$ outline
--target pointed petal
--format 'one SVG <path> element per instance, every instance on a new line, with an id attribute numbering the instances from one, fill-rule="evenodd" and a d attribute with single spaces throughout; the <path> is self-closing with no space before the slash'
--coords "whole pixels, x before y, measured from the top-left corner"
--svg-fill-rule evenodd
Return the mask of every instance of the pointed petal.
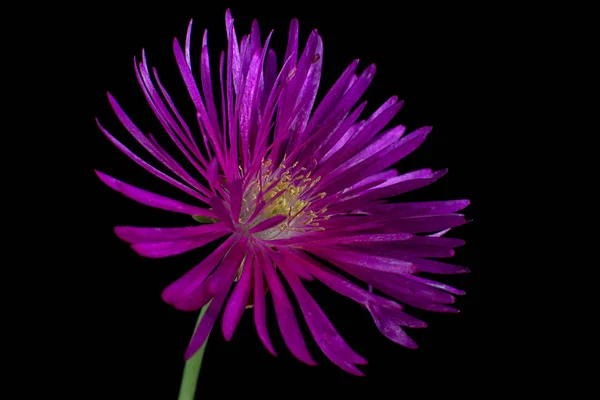
<path id="1" fill-rule="evenodd" d="M 271 262 L 266 260 L 264 255 L 259 251 L 257 254 L 261 261 L 268 284 L 272 294 L 277 319 L 284 341 L 294 356 L 303 362 L 309 365 L 316 365 L 307 348 L 303 338 L 291 304 L 283 286 Z"/>
<path id="2" fill-rule="evenodd" d="M 228 301 L 223 314 L 222 321 L 222 329 L 223 335 L 226 341 L 229 341 L 233 335 L 241 317 L 244 311 L 250 295 L 253 281 L 253 273 L 254 255 L 249 255 L 244 265 L 240 279 L 236 285 Z"/>
<path id="3" fill-rule="evenodd" d="M 378 309 L 372 309 L 372 315 L 374 320 L 377 327 L 384 336 L 396 343 L 408 348 L 413 349 L 419 348 L 418 347 L 417 343 L 408 336 L 402 328 L 398 325 L 390 318 L 386 315 L 379 312 Z"/>
<path id="4" fill-rule="evenodd" d="M 214 297 L 211 302 L 199 324 L 185 352 L 184 357 L 186 361 L 194 355 L 202 346 L 207 339 L 218 316 L 222 307 L 224 301 L 226 297 L 226 293 L 223 293 Z"/>
<path id="5" fill-rule="evenodd" d="M 331 249 L 327 248 L 319 249 L 311 246 L 310 251 L 318 256 L 331 262 L 337 265 L 348 265 L 368 270 L 381 271 L 395 273 L 411 273 L 416 272 L 416 267 L 411 262 L 365 253 L 340 249 Z"/>
<path id="6" fill-rule="evenodd" d="M 115 138 L 97 121 L 96 121 L 99 128 L 112 143 L 128 157 L 147 171 L 166 182 L 194 197 L 204 202 L 207 202 L 206 196 L 199 193 L 205 193 L 206 189 L 199 185 L 193 189 L 171 177 L 149 164 L 136 155 L 130 150 Z"/>
<path id="7" fill-rule="evenodd" d="M 235 228 L 231 213 L 227 208 L 224 203 L 222 199 L 217 196 L 213 196 L 210 201 L 210 203 L 215 214 L 219 219 L 225 223 L 227 227 L 234 231 L 235 231 Z"/>
<path id="8" fill-rule="evenodd" d="M 111 177 L 99 171 L 95 171 L 98 177 L 108 186 L 121 193 L 127 197 L 140 203 L 146 205 L 159 209 L 191 215 L 197 215 L 214 218 L 215 214 L 209 210 L 190 205 L 150 192 L 133 186 Z"/>
<path id="9" fill-rule="evenodd" d="M 151 258 L 161 258 L 180 254 L 203 246 L 228 234 L 230 230 L 222 229 L 201 236 L 197 236 L 187 239 L 168 241 L 135 243 L 131 246 L 140 256 Z"/>
<path id="10" fill-rule="evenodd" d="M 318 345 L 328 358 L 334 363 L 347 372 L 357 375 L 362 376 L 362 372 L 355 367 L 354 364 L 365 364 L 366 360 L 362 357 L 353 351 L 340 335 L 315 301 L 309 294 L 303 286 L 297 276 L 293 274 L 290 270 L 279 263 L 279 267 L 290 286 L 298 301 L 305 318 L 308 326 Z M 280 256 L 278 260 L 286 262 Z"/>
<path id="11" fill-rule="evenodd" d="M 256 233 L 264 231 L 272 228 L 280 224 L 287 219 L 287 215 L 276 215 L 263 221 L 258 224 L 249 230 L 248 232 L 252 234 L 252 233 Z"/>
<path id="12" fill-rule="evenodd" d="M 226 233 L 228 231 L 221 222 L 213 224 L 205 224 L 205 225 L 176 228 L 151 228 L 143 227 L 121 226 L 115 227 L 115 232 L 120 239 L 130 243 L 155 242 L 159 242 L 177 240 L 200 236 L 218 232 Z"/>
<path id="13" fill-rule="evenodd" d="M 214 270 L 226 255 L 240 239 L 238 235 L 232 235 L 205 259 L 163 290 L 162 297 L 165 302 L 180 310 L 187 311 L 192 311 L 200 309 L 206 303 L 199 303 L 197 293 L 199 288 L 205 280 Z"/>
<path id="14" fill-rule="evenodd" d="M 264 284 L 263 269 L 264 271 L 264 259 L 257 257 L 255 258 L 254 273 L 254 302 L 254 320 L 258 336 L 267 350 L 273 355 L 277 356 L 270 339 L 268 332 L 266 321 L 265 289 Z"/>

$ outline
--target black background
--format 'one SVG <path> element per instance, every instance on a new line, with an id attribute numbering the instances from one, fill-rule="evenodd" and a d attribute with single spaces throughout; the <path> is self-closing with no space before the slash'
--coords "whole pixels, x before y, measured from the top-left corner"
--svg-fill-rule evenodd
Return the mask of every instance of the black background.
<path id="1" fill-rule="evenodd" d="M 366 112 L 371 112 L 393 94 L 406 102 L 393 123 L 403 123 L 410 130 L 426 125 L 435 127 L 424 145 L 396 166 L 403 172 L 421 168 L 450 168 L 443 180 L 401 198 L 412 201 L 469 199 L 473 202 L 464 213 L 475 221 L 448 234 L 468 240 L 466 247 L 459 248 L 453 262 L 471 268 L 472 274 L 439 278 L 468 292 L 456 301 L 461 313 L 448 315 L 416 311 L 412 314 L 429 322 L 429 328 L 408 331 L 421 347 L 417 350 L 408 350 L 386 339 L 377 330 L 369 314 L 360 307 L 313 282 L 306 285 L 347 342 L 370 363 L 362 368 L 367 377 L 354 377 L 329 362 L 307 334 L 307 343 L 319 366 L 311 368 L 294 359 L 283 343 L 268 299 L 269 330 L 279 357 L 272 357 L 257 339 L 251 313 L 245 313 L 231 342 L 223 341 L 218 320 L 209 341 L 197 393 L 202 400 L 238 395 L 276 399 L 284 396 L 333 394 L 353 398 L 365 395 L 387 397 L 457 395 L 467 398 L 481 394 L 478 383 L 486 374 L 483 362 L 494 343 L 480 328 L 480 270 L 479 251 L 481 239 L 480 192 L 484 174 L 479 158 L 482 136 L 488 135 L 480 113 L 486 100 L 482 95 L 492 77 L 485 75 L 491 43 L 482 19 L 469 17 L 466 7 L 391 2 L 385 7 L 370 2 L 340 7 L 301 3 L 281 3 L 276 7 L 248 2 L 244 6 L 189 1 L 185 3 L 99 5 L 71 11 L 82 16 L 66 28 L 60 42 L 67 45 L 74 62 L 65 65 L 67 78 L 76 91 L 67 104 L 73 111 L 73 133 L 67 141 L 77 148 L 77 158 L 70 161 L 69 174 L 77 183 L 69 212 L 75 214 L 76 236 L 68 240 L 76 266 L 68 269 L 66 305 L 76 328 L 68 334 L 69 345 L 82 352 L 74 365 L 82 370 L 79 384 L 90 397 L 176 399 L 183 366 L 183 355 L 197 315 L 176 310 L 161 301 L 160 291 L 205 256 L 210 247 L 167 259 L 153 260 L 140 258 L 111 231 L 115 225 L 162 226 L 188 226 L 189 218 L 139 205 L 106 187 L 94 176 L 94 168 L 140 187 L 186 200 L 170 187 L 151 176 L 114 148 L 94 125 L 96 116 L 113 135 L 129 145 L 134 143 L 110 109 L 105 93 L 110 90 L 139 127 L 160 137 L 165 137 L 138 87 L 133 68 L 133 57 L 145 47 L 150 64 L 157 67 L 162 81 L 180 109 L 193 122 L 192 106 L 173 59 L 172 40 L 176 36 L 183 42 L 190 17 L 194 19 L 192 58 L 197 67 L 203 28 L 208 28 L 213 70 L 225 43 L 224 12 L 230 5 L 238 36 L 248 33 L 253 17 L 259 20 L 263 40 L 272 28 L 276 30 L 271 44 L 281 58 L 284 51 L 290 19 L 299 18 L 302 43 L 316 27 L 324 40 L 323 73 L 317 102 L 351 61 L 360 57 L 362 69 L 374 61 L 377 65 L 376 77 L 364 97 L 369 101 Z M 140 155 L 145 156 L 142 148 L 131 146 Z"/>

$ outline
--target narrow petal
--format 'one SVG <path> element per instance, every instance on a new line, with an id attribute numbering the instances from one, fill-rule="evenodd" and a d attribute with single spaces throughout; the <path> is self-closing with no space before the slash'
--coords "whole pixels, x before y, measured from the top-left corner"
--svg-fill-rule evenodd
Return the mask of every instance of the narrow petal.
<path id="1" fill-rule="evenodd" d="M 406 275 L 407 278 L 415 281 L 421 283 L 443 290 L 447 292 L 452 293 L 458 295 L 463 295 L 467 293 L 463 290 L 458 289 L 445 284 L 428 279 L 413 275 Z"/>
<path id="2" fill-rule="evenodd" d="M 213 196 L 210 201 L 210 203 L 216 216 L 225 223 L 227 227 L 234 231 L 235 231 L 234 223 L 232 217 L 230 210 L 227 209 L 222 199 L 217 196 Z"/>
<path id="3" fill-rule="evenodd" d="M 98 126 L 108 139 L 121 151 L 133 161 L 150 173 L 168 183 L 190 195 L 204 202 L 207 202 L 206 195 L 200 194 L 205 190 L 200 187 L 194 189 L 180 182 L 154 167 L 143 160 L 135 154 L 115 138 L 107 131 L 104 128 L 98 121 L 96 121 Z"/>
<path id="4" fill-rule="evenodd" d="M 225 233 L 228 231 L 222 223 L 217 223 L 213 224 L 207 224 L 203 225 L 177 228 L 151 228 L 143 227 L 121 226 L 115 227 L 115 232 L 120 239 L 130 243 L 155 242 L 159 242 L 177 240 L 200 236 L 217 232 L 221 232 Z"/>
<path id="5" fill-rule="evenodd" d="M 132 248 L 141 256 L 151 258 L 161 258 L 180 254 L 203 246 L 226 235 L 230 231 L 226 229 L 222 229 L 200 236 L 196 236 L 191 238 L 171 241 L 151 242 L 136 243 L 132 244 Z"/>
<path id="6" fill-rule="evenodd" d="M 186 361 L 194 355 L 206 341 L 219 314 L 227 294 L 223 293 L 213 298 L 197 328 L 185 352 L 184 357 Z"/>
<path id="7" fill-rule="evenodd" d="M 230 341 L 248 302 L 253 282 L 253 266 L 255 257 L 249 255 L 247 260 L 244 265 L 242 274 L 231 295 L 224 310 L 222 321 L 222 329 L 223 335 L 226 341 Z"/>
<path id="8" fill-rule="evenodd" d="M 288 257 L 300 263 L 302 267 L 331 289 L 336 292 L 353 300 L 365 307 L 371 312 L 376 309 L 389 315 L 397 324 L 414 328 L 423 328 L 427 326 L 426 323 L 407 314 L 402 311 L 402 306 L 391 300 L 375 295 L 370 291 L 369 292 L 349 281 L 344 277 L 332 271 L 309 257 L 296 252 L 286 251 Z"/>
<path id="9" fill-rule="evenodd" d="M 329 242 L 325 239 L 321 239 L 320 242 L 323 243 L 323 240 L 328 243 L 342 244 L 363 243 L 368 243 L 381 242 L 392 243 L 396 244 L 396 242 L 408 240 L 414 237 L 414 236 L 408 233 L 369 233 L 365 234 L 344 236 L 341 236 L 337 238 L 331 238 L 331 241 Z"/>
<path id="10" fill-rule="evenodd" d="M 419 348 L 418 347 L 417 343 L 409 337 L 403 329 L 390 318 L 387 315 L 380 313 L 378 309 L 373 309 L 372 314 L 373 318 L 377 327 L 384 336 L 396 343 L 408 348 L 413 349 Z"/>
<path id="11" fill-rule="evenodd" d="M 465 241 L 461 239 L 440 237 L 420 236 L 413 236 L 409 238 L 406 244 L 411 244 L 426 246 L 431 246 L 447 248 L 454 248 L 463 246 L 465 243 Z"/>
<path id="12" fill-rule="evenodd" d="M 315 301 L 302 285 L 299 279 L 290 270 L 279 264 L 282 273 L 288 282 L 298 301 L 308 326 L 318 345 L 328 358 L 334 363 L 347 372 L 357 375 L 362 376 L 362 372 L 356 368 L 354 364 L 366 364 L 366 360 L 362 357 L 353 351 L 340 335 Z"/>
<path id="13" fill-rule="evenodd" d="M 210 275 L 225 256 L 240 239 L 238 235 L 232 235 L 205 259 L 181 277 L 171 284 L 163 291 L 162 296 L 164 301 L 178 309 L 185 311 L 192 311 L 200 309 L 205 304 L 199 304 L 197 293 L 198 289 L 208 276 Z"/>
<path id="14" fill-rule="evenodd" d="M 229 253 L 227 253 L 222 262 L 207 279 L 198 286 L 194 293 L 195 301 L 199 304 L 206 304 L 213 296 L 217 296 L 221 293 L 227 293 L 235 278 L 239 270 L 244 268 L 248 251 L 248 238 L 245 236 L 241 236 L 239 241 L 233 247 Z"/>
<path id="15" fill-rule="evenodd" d="M 267 260 L 265 256 L 259 252 L 257 257 L 262 258 L 261 262 L 272 296 L 278 323 L 285 343 L 295 357 L 301 361 L 309 365 L 316 365 L 316 363 L 312 358 L 306 346 L 296 319 L 293 308 L 285 292 L 285 290 L 271 262 Z"/>
<path id="16" fill-rule="evenodd" d="M 344 188 L 352 185 L 368 176 L 388 168 L 408 155 L 418 148 L 424 141 L 431 130 L 431 127 L 425 127 L 415 131 L 399 140 L 395 143 L 371 155 L 367 158 L 353 165 L 336 178 L 334 182 L 330 182 L 326 185 L 330 193 L 334 193 Z M 323 180 L 321 184 L 321 188 L 327 181 Z M 403 127 L 397 127 L 403 133 Z"/>
<path id="17" fill-rule="evenodd" d="M 403 259 L 414 264 L 419 272 L 424 272 L 440 274 L 459 274 L 468 273 L 470 270 L 466 267 L 455 265 L 450 264 L 438 261 L 431 260 L 414 257 L 403 257 Z"/>
<path id="18" fill-rule="evenodd" d="M 425 257 L 447 258 L 452 257 L 456 254 L 453 249 L 446 247 L 442 247 L 431 245 L 425 245 L 413 242 L 410 239 L 402 242 L 382 242 L 370 243 L 366 242 L 353 244 L 349 246 L 356 248 L 360 248 L 361 251 L 368 252 L 384 256 L 397 257 L 407 256 L 420 257 Z"/>
<path id="19" fill-rule="evenodd" d="M 348 165 L 354 165 L 359 161 L 389 146 L 391 142 L 395 142 L 404 134 L 405 128 L 402 126 L 394 128 L 383 134 L 376 136 L 392 119 L 398 112 L 403 105 L 402 101 L 398 102 L 396 97 L 394 96 L 379 108 L 344 146 L 343 150 L 330 160 L 330 165 L 323 164 L 322 167 L 325 171 L 332 163 Z M 341 172 L 347 168 L 343 168 Z"/>
<path id="20" fill-rule="evenodd" d="M 430 309 L 433 304 L 452 304 L 455 300 L 453 296 L 430 286 L 419 283 L 407 278 L 405 274 L 400 275 L 380 272 L 376 271 L 367 271 L 348 264 L 342 264 L 338 263 L 337 266 L 346 272 L 354 276 L 371 285 L 383 293 L 403 303 L 420 308 Z"/>
<path id="21" fill-rule="evenodd" d="M 236 179 L 229 184 L 229 188 L 230 202 L 232 213 L 233 221 L 236 222 L 240 219 L 239 218 L 242 202 L 242 195 L 243 197 L 242 188 L 242 182 L 240 179 Z"/>
<path id="22" fill-rule="evenodd" d="M 257 233 L 274 227 L 278 225 L 287 219 L 287 215 L 276 215 L 263 221 L 258 224 L 249 230 L 248 232 L 252 234 L 253 233 Z"/>
<path id="23" fill-rule="evenodd" d="M 318 256 L 338 265 L 349 265 L 363 269 L 396 273 L 411 273 L 416 272 L 416 268 L 413 263 L 401 260 L 353 251 L 338 249 L 319 249 L 311 247 L 310 251 Z"/>
<path id="24" fill-rule="evenodd" d="M 256 256 L 255 261 L 256 263 L 254 267 L 254 289 L 253 287 L 254 297 L 253 305 L 254 311 L 254 320 L 258 335 L 264 346 L 271 354 L 275 356 L 277 355 L 271 342 L 268 332 L 266 320 L 266 315 L 265 292 L 263 272 L 264 266 L 264 260 Z"/>
<path id="25" fill-rule="evenodd" d="M 384 302 L 385 301 L 377 302 L 374 301 L 369 303 L 367 307 L 372 316 L 376 313 L 379 318 L 385 316 L 385 318 L 398 325 L 405 326 L 411 328 L 426 328 L 427 324 L 423 321 L 411 316 L 403 311 L 401 307 L 396 303 Z"/>
<path id="26" fill-rule="evenodd" d="M 447 168 L 434 173 L 430 173 L 429 176 L 418 177 L 414 179 L 411 179 L 386 186 L 372 189 L 363 194 L 361 199 L 364 201 L 368 199 L 376 199 L 392 197 L 430 185 L 442 177 L 448 172 Z"/>
<path id="27" fill-rule="evenodd" d="M 108 186 L 121 193 L 127 197 L 140 203 L 146 205 L 159 209 L 191 215 L 197 215 L 211 218 L 215 218 L 215 214 L 207 209 L 201 208 L 183 203 L 133 186 L 111 177 L 99 171 L 95 171 L 98 177 Z"/>

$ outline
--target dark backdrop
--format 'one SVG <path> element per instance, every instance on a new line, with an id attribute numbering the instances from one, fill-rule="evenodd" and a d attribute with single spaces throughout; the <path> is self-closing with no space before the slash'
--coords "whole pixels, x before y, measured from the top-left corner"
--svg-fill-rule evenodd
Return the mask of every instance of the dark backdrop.
<path id="1" fill-rule="evenodd" d="M 439 278 L 468 292 L 456 302 L 462 313 L 449 315 L 414 311 L 415 315 L 429 322 L 429 328 L 408 331 L 421 347 L 410 351 L 381 336 L 366 310 L 314 283 L 307 286 L 347 342 L 370 362 L 363 369 L 367 377 L 350 376 L 329 362 L 307 334 L 309 347 L 320 366 L 309 367 L 294 359 L 282 342 L 268 296 L 270 334 L 279 357 L 272 357 L 257 339 L 251 313 L 245 313 L 232 340 L 227 344 L 221 336 L 219 320 L 210 338 L 199 383 L 198 399 L 243 396 L 277 398 L 306 394 L 317 396 L 327 393 L 352 398 L 361 396 L 401 398 L 418 395 L 427 398 L 444 394 L 463 397 L 482 396 L 477 382 L 487 373 L 482 364 L 494 342 L 489 338 L 484 345 L 480 328 L 479 239 L 481 224 L 479 194 L 483 173 L 477 157 L 480 140 L 487 132 L 479 114 L 485 100 L 480 96 L 491 77 L 482 72 L 488 63 L 484 23 L 468 16 L 466 7 L 420 3 L 389 2 L 385 7 L 371 2 L 347 3 L 342 7 L 327 4 L 279 3 L 276 7 L 248 3 L 242 6 L 230 5 L 239 37 L 248 32 L 253 18 L 259 19 L 263 39 L 272 27 L 276 31 L 271 43 L 281 57 L 285 49 L 289 19 L 299 18 L 302 42 L 315 27 L 324 39 L 324 66 L 318 101 L 352 60 L 360 57 L 362 69 L 374 61 L 377 65 L 376 77 L 364 97 L 371 112 L 390 96 L 397 95 L 406 103 L 394 121 L 412 129 L 431 124 L 434 128 L 426 143 L 397 166 L 403 172 L 421 168 L 449 168 L 449 174 L 432 186 L 402 197 L 406 200 L 472 199 L 472 205 L 464 212 L 475 222 L 454 230 L 449 236 L 467 239 L 467 245 L 459 249 L 453 262 L 470 267 L 472 274 Z M 92 172 L 95 168 L 134 185 L 169 195 L 176 192 L 138 167 L 111 145 L 94 125 L 95 116 L 118 138 L 128 144 L 133 142 L 111 111 L 104 92 L 111 91 L 140 128 L 159 136 L 164 135 L 137 85 L 132 60 L 145 47 L 150 64 L 157 67 L 162 80 L 183 112 L 191 115 L 191 103 L 179 76 L 172 51 L 173 36 L 184 41 L 188 20 L 194 17 L 193 58 L 197 64 L 203 28 L 208 28 L 212 63 L 216 63 L 225 43 L 224 12 L 228 4 L 199 2 L 145 4 L 104 4 L 70 9 L 74 20 L 61 39 L 74 59 L 66 73 L 79 94 L 68 99 L 78 119 L 69 145 L 77 149 L 78 160 L 69 169 L 77 194 L 72 202 L 78 229 L 68 244 L 75 259 L 66 284 L 72 288 L 65 301 L 76 327 L 70 334 L 70 343 L 82 353 L 75 363 L 81 369 L 83 397 L 176 399 L 183 366 L 183 355 L 197 315 L 176 310 L 161 301 L 160 291 L 206 255 L 206 249 L 156 261 L 139 257 L 113 234 L 114 225 L 181 226 L 189 223 L 189 218 L 139 205 L 103 185 Z"/>

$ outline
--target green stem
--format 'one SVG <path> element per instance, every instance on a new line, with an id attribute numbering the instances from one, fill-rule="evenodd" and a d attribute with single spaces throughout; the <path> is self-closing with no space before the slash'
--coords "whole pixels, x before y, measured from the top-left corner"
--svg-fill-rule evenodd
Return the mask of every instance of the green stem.
<path id="1" fill-rule="evenodd" d="M 194 400 L 200 368 L 202 363 L 205 350 L 208 341 L 208 337 L 198 351 L 190 358 L 186 361 L 183 373 L 178 400 Z M 194 331 L 195 332 L 207 309 L 210 304 L 209 301 L 201 310 Z"/>

